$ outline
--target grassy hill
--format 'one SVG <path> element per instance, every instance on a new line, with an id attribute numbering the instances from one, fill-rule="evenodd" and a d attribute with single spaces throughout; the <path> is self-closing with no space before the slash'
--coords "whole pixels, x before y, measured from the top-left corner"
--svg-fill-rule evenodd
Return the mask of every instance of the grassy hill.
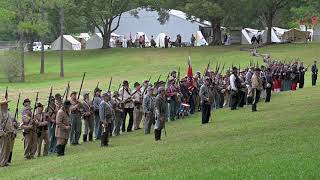
<path id="1" fill-rule="evenodd" d="M 200 125 L 200 114 L 184 119 L 168 123 L 167 130 L 168 137 L 159 142 L 154 142 L 153 135 L 144 136 L 141 130 L 111 138 L 111 148 L 101 149 L 98 142 L 84 144 L 80 146 L 72 147 L 68 146 L 65 158 L 59 158 L 55 156 L 43 157 L 29 161 L 23 160 L 23 146 L 20 134 L 16 141 L 12 167 L 0 168 L 0 179 L 39 179 L 62 178 L 85 179 L 317 179 L 320 175 L 319 171 L 320 159 L 319 129 L 320 105 L 319 87 L 310 87 L 310 76 L 307 76 L 307 88 L 294 92 L 274 94 L 271 104 L 259 103 L 257 113 L 251 113 L 249 107 L 232 112 L 228 109 L 224 109 L 213 112 L 212 122 L 207 125 Z M 1 82 L 1 93 L 7 85 L 15 91 L 10 91 L 10 97 L 13 101 L 17 92 L 22 91 L 24 97 L 28 96 L 33 97 L 36 91 L 40 91 L 44 103 L 51 84 L 56 92 L 61 92 L 69 79 L 72 83 L 72 87 L 75 91 L 79 87 L 82 73 L 86 70 L 88 77 L 84 89 L 91 90 L 98 81 L 103 82 L 102 86 L 105 90 L 110 76 L 114 77 L 114 90 L 123 79 L 132 81 L 145 79 L 152 74 L 154 81 L 160 73 L 164 80 L 168 70 L 177 69 L 180 64 L 184 73 L 186 68 L 186 59 L 189 53 L 189 49 L 120 49 L 71 52 L 66 52 L 66 79 L 58 78 L 59 60 L 56 52 L 47 53 L 46 75 L 38 75 L 39 65 L 39 53 L 28 54 L 26 63 L 27 77 L 27 82 L 11 84 Z M 203 70 L 209 59 L 215 62 L 226 62 L 229 66 L 233 63 L 245 67 L 253 57 L 248 56 L 248 52 L 239 52 L 239 45 L 230 47 L 198 48 L 191 50 L 192 59 L 194 70 Z M 319 44 L 291 44 L 265 47 L 259 51 L 270 54 L 274 57 L 284 59 L 300 57 L 308 64 L 320 56 Z"/>

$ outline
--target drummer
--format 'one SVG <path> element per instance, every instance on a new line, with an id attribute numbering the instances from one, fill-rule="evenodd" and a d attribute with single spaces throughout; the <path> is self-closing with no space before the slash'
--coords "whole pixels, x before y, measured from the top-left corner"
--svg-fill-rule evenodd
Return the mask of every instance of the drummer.
<path id="1" fill-rule="evenodd" d="M 180 104 L 180 105 L 178 113 L 179 113 L 179 118 L 184 118 L 184 117 L 189 115 L 190 109 L 190 105 L 186 103 L 188 102 L 184 101 Z"/>

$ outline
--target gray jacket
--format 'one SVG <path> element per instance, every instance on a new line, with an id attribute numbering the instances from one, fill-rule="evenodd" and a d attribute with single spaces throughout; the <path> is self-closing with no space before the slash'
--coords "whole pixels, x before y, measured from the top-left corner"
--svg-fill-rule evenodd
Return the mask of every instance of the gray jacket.
<path id="1" fill-rule="evenodd" d="M 143 103 L 143 107 L 144 113 L 153 112 L 154 112 L 155 108 L 155 98 L 152 96 L 148 95 L 144 98 Z"/>
<path id="2" fill-rule="evenodd" d="M 99 110 L 100 122 L 105 123 L 111 123 L 112 121 L 113 114 L 112 107 L 111 103 L 109 102 L 102 101 L 99 106 Z"/>

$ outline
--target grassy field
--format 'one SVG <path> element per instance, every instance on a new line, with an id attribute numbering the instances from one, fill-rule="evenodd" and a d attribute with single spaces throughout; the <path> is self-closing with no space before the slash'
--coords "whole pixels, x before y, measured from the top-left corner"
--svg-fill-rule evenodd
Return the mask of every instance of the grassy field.
<path id="1" fill-rule="evenodd" d="M 204 126 L 200 124 L 200 113 L 189 118 L 168 123 L 167 129 L 168 137 L 159 142 L 154 142 L 153 135 L 144 135 L 141 130 L 111 138 L 111 148 L 101 149 L 98 142 L 88 143 L 75 147 L 68 146 L 65 158 L 59 158 L 55 156 L 43 157 L 28 161 L 23 160 L 23 148 L 21 136 L 17 137 L 12 167 L 0 168 L 0 179 L 48 179 L 52 178 L 95 179 L 316 179 L 320 177 L 319 167 L 320 163 L 319 119 L 320 115 L 320 104 L 319 87 L 310 87 L 310 76 L 308 75 L 305 89 L 294 92 L 288 92 L 274 95 L 271 104 L 259 103 L 258 108 L 259 112 L 251 113 L 249 107 L 232 112 L 228 109 L 215 111 L 211 123 Z M 13 101 L 17 92 L 23 92 L 23 97 L 29 96 L 33 97 L 38 90 L 44 103 L 51 84 L 56 92 L 61 92 L 68 80 L 72 81 L 72 87 L 75 91 L 79 86 L 82 74 L 85 70 L 88 74 L 84 89 L 91 90 L 98 81 L 103 82 L 102 86 L 105 90 L 110 76 L 114 77 L 114 90 L 123 79 L 127 79 L 131 81 L 143 80 L 152 74 L 154 81 L 160 73 L 164 79 L 169 70 L 181 67 L 184 73 L 189 49 L 114 49 L 105 51 L 101 50 L 66 53 L 66 79 L 58 78 L 59 60 L 56 52 L 47 52 L 46 70 L 47 74 L 39 76 L 39 54 L 28 54 L 26 62 L 27 82 L 11 84 L 4 82 L 0 84 L 2 93 L 7 85 L 15 91 L 10 91 L 10 97 Z M 243 67 L 247 66 L 250 59 L 257 59 L 249 56 L 247 52 L 239 52 L 240 46 L 229 47 L 197 48 L 191 50 L 192 61 L 194 69 L 203 71 L 209 59 L 214 63 L 221 62 L 239 64 Z M 301 58 L 308 64 L 320 56 L 319 44 L 291 44 L 265 47 L 259 51 L 270 54 L 274 57 L 283 59 L 296 58 Z"/>

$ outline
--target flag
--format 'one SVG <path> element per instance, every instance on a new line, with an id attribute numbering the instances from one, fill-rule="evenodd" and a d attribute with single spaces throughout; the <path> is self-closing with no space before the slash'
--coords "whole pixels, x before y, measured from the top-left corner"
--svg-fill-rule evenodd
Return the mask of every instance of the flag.
<path id="1" fill-rule="evenodd" d="M 314 25 L 318 24 L 318 17 L 314 16 L 312 17 L 311 18 L 312 24 Z"/>
<path id="2" fill-rule="evenodd" d="M 192 69 L 191 58 L 189 54 L 188 62 L 187 75 L 189 81 L 191 81 L 193 76 Z"/>

